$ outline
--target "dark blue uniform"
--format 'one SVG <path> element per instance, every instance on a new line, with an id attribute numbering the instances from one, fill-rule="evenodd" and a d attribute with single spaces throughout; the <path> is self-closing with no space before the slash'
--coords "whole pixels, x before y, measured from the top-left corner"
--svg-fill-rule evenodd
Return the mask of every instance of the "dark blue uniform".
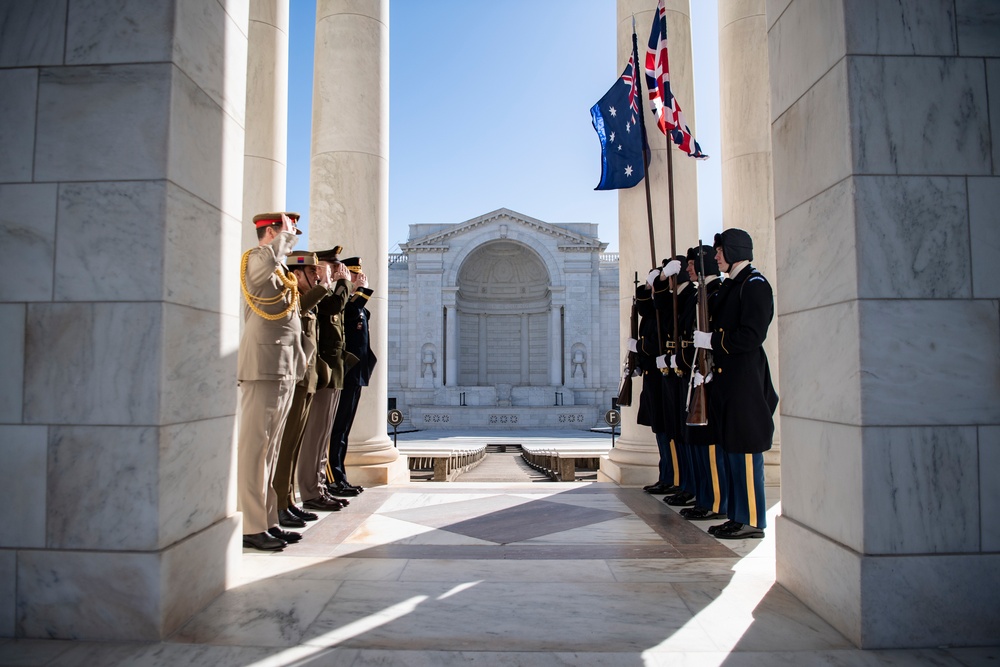
<path id="1" fill-rule="evenodd" d="M 369 323 L 370 313 L 366 307 L 373 290 L 359 287 L 349 299 L 344 310 L 344 325 L 345 351 L 357 358 L 357 362 L 344 373 L 344 384 L 335 415 L 331 432 L 329 464 L 333 475 L 333 483 L 339 485 L 347 483 L 344 463 L 351 429 L 357 410 L 362 388 L 368 384 L 377 360 L 370 346 Z"/>

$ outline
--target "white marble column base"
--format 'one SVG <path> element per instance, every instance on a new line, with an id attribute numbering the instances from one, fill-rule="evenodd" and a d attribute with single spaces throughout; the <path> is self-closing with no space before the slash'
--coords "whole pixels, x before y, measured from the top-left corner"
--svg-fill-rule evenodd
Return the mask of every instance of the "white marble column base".
<path id="1" fill-rule="evenodd" d="M 623 487 L 638 487 L 656 483 L 659 476 L 658 460 L 653 465 L 630 463 L 612 460 L 611 455 L 601 457 L 598 482 L 613 482 Z"/>
<path id="2" fill-rule="evenodd" d="M 934 647 L 944 645 L 971 646 L 995 644 L 1000 623 L 1000 606 L 996 602 L 996 591 L 1000 589 L 1000 554 L 932 554 L 871 556 L 860 554 L 789 518 L 778 516 L 776 523 L 776 581 L 842 633 L 859 648 L 874 649 Z"/>
<path id="3" fill-rule="evenodd" d="M 158 552 L 61 551 L 18 550 L 15 637 L 24 638 L 154 641 L 166 638 L 238 580 L 242 549 L 241 516 L 236 514 Z"/>
<path id="4" fill-rule="evenodd" d="M 374 486 L 394 484 L 404 484 L 409 483 L 410 479 L 408 464 L 408 457 L 400 454 L 394 461 L 367 465 L 346 465 L 347 477 L 352 484 L 358 484 L 362 486 Z"/>
<path id="5" fill-rule="evenodd" d="M 773 443 L 772 449 L 763 453 L 765 486 L 776 486 L 780 485 L 780 474 L 781 452 L 779 443 Z"/>

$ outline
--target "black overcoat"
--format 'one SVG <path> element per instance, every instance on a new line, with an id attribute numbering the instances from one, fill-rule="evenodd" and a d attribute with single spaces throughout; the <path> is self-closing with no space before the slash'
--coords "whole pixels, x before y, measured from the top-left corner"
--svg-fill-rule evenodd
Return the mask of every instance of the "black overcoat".
<path id="1" fill-rule="evenodd" d="M 767 357 L 762 346 L 774 313 L 772 288 L 764 276 L 751 266 L 747 266 L 735 277 L 724 281 L 712 301 L 711 313 L 713 365 L 713 378 L 708 396 L 711 407 L 710 417 L 717 419 L 715 433 L 724 451 L 737 453 L 759 453 L 771 449 L 774 430 L 773 414 L 778 402 L 778 397 L 772 384 Z"/>
<path id="2" fill-rule="evenodd" d="M 665 428 L 664 432 L 676 443 L 685 443 L 685 413 L 686 387 L 682 378 L 671 368 L 661 373 L 661 407 Z M 665 342 L 673 339 L 673 293 L 669 290 L 667 281 L 657 281 L 654 286 L 653 301 L 659 317 L 662 336 Z M 677 308 L 679 314 L 683 313 L 687 301 L 691 298 L 692 290 L 688 288 L 682 290 L 677 296 Z M 672 348 L 663 350 L 668 357 L 676 352 Z"/>
<path id="3" fill-rule="evenodd" d="M 659 343 L 656 316 L 650 288 L 644 283 L 636 288 L 636 309 L 640 318 L 639 325 L 638 351 L 636 358 L 636 365 L 642 372 L 642 385 L 636 417 L 637 424 L 651 427 L 652 433 L 664 433 L 667 428 L 664 419 L 664 414 L 661 408 L 662 398 L 661 374 L 656 365 Z"/>

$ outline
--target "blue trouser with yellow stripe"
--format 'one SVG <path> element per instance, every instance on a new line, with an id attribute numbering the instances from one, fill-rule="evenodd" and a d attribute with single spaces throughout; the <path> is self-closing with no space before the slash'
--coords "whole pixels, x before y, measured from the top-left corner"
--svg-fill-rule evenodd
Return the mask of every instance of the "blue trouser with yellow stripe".
<path id="1" fill-rule="evenodd" d="M 669 436 L 663 433 L 654 433 L 657 445 L 659 457 L 659 472 L 658 483 L 662 485 L 670 485 L 674 484 L 676 466 L 674 462 L 676 458 L 672 441 Z"/>
<path id="2" fill-rule="evenodd" d="M 727 457 L 720 447 L 714 445 L 694 445 L 690 447 L 693 462 L 695 470 L 696 486 L 694 493 L 697 498 L 696 505 L 719 514 L 726 514 L 728 509 L 729 486 Z"/>
<path id="3" fill-rule="evenodd" d="M 766 514 L 763 460 L 763 453 L 741 453 L 725 452 L 729 478 L 728 491 L 728 509 L 727 516 L 733 521 L 763 529 L 766 525 Z"/>

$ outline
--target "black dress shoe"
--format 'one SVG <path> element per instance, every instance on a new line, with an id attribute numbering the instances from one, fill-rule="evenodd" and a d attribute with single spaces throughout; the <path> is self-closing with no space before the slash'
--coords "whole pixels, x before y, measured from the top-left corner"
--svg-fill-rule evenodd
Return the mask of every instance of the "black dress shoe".
<path id="1" fill-rule="evenodd" d="M 343 498 L 339 498 L 329 495 L 324 495 L 323 498 L 328 502 L 338 505 L 343 508 L 343 507 L 347 507 L 350 503 L 347 499 Z"/>
<path id="2" fill-rule="evenodd" d="M 648 493 L 655 494 L 663 493 L 663 490 L 667 488 L 667 487 L 659 482 L 655 484 L 649 485 L 643 487 L 643 491 Z"/>
<path id="3" fill-rule="evenodd" d="M 683 491 L 679 493 L 665 497 L 663 501 L 670 506 L 687 506 L 694 505 L 695 501 L 695 495 Z"/>
<path id="4" fill-rule="evenodd" d="M 292 543 L 300 541 L 303 537 L 300 533 L 289 531 L 285 531 L 276 526 L 269 529 L 268 533 L 272 536 L 288 543 Z"/>
<path id="5" fill-rule="evenodd" d="M 277 538 L 266 532 L 262 533 L 243 535 L 243 546 L 246 547 L 264 551 L 275 551 L 283 549 L 287 543 L 283 540 Z"/>
<path id="6" fill-rule="evenodd" d="M 734 522 L 728 529 L 720 529 L 715 532 L 714 536 L 719 539 L 762 539 L 765 533 L 762 529 L 752 526 Z"/>
<path id="7" fill-rule="evenodd" d="M 327 486 L 329 495 L 337 497 L 354 497 L 360 494 L 359 490 L 344 483 L 339 484 L 328 484 Z"/>
<path id="8" fill-rule="evenodd" d="M 708 529 L 708 533 L 714 535 L 721 530 L 728 530 L 732 525 L 738 523 L 732 520 L 727 520 L 725 523 L 713 526 Z"/>
<path id="9" fill-rule="evenodd" d="M 283 527 L 302 528 L 306 526 L 306 522 L 300 518 L 291 513 L 289 509 L 285 509 L 283 510 L 279 510 L 278 515 L 279 525 Z"/>
<path id="10" fill-rule="evenodd" d="M 717 513 L 705 508 L 695 506 L 685 508 L 680 511 L 680 516 L 688 520 L 715 520 L 723 517 L 724 515 Z"/>
<path id="11" fill-rule="evenodd" d="M 330 512 L 341 511 L 341 504 L 335 503 L 323 496 L 317 498 L 303 501 L 303 507 L 312 510 L 316 510 Z"/>
<path id="12" fill-rule="evenodd" d="M 309 522 L 318 520 L 318 515 L 311 512 L 307 512 L 291 503 L 288 508 L 288 511 L 295 516 L 304 521 Z"/>

